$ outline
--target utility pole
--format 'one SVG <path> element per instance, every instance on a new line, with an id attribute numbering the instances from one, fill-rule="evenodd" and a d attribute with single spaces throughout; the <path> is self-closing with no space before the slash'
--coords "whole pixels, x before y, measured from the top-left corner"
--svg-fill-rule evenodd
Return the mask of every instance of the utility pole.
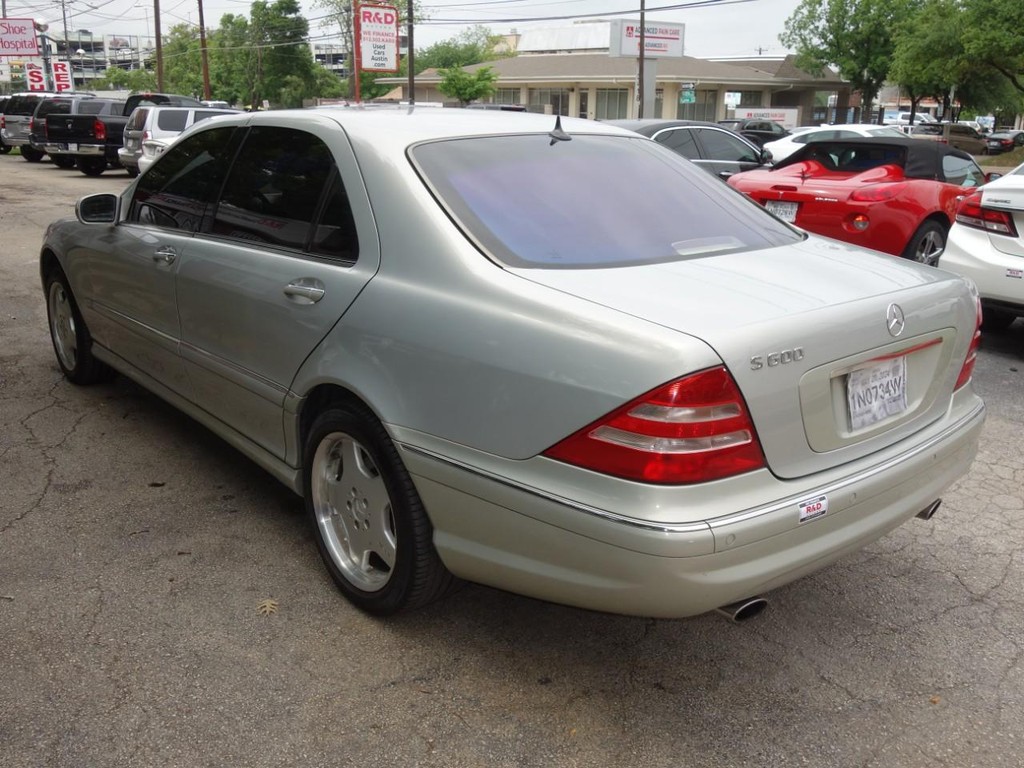
<path id="1" fill-rule="evenodd" d="M 163 92 L 164 88 L 163 61 L 160 19 L 160 9 L 159 0 L 154 0 L 154 30 L 156 61 L 157 90 Z"/>
<path id="2" fill-rule="evenodd" d="M 203 4 L 203 0 L 198 0 L 199 29 L 200 33 L 201 53 L 201 62 L 204 99 L 211 100 L 211 92 L 208 57 L 205 29 Z"/>
<path id="3" fill-rule="evenodd" d="M 407 0 L 407 62 L 408 72 L 407 72 L 409 96 L 408 100 L 410 106 L 415 105 L 415 85 L 414 62 L 414 21 L 413 17 L 414 7 L 413 0 Z"/>

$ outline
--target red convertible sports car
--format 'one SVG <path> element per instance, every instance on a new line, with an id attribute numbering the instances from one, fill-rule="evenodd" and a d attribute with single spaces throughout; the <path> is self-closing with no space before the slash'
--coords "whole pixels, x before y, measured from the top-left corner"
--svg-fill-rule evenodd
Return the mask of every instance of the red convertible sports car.
<path id="1" fill-rule="evenodd" d="M 868 248 L 934 265 L 942 252 L 959 201 L 987 178 L 970 155 L 945 144 L 909 138 L 873 138 L 824 141 L 808 144 L 772 168 L 738 173 L 728 179 L 729 184 L 754 199 L 780 218 L 812 232 Z"/>

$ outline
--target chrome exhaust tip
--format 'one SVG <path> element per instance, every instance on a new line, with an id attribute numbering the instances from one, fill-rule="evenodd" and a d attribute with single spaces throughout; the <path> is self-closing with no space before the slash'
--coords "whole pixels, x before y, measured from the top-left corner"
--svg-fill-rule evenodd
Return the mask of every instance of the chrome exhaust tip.
<path id="1" fill-rule="evenodd" d="M 926 521 L 931 519 L 939 508 L 942 502 L 940 498 L 916 514 L 916 517 Z"/>
<path id="2" fill-rule="evenodd" d="M 767 608 L 768 604 L 767 600 L 761 597 L 752 597 L 729 604 L 715 609 L 717 613 L 719 613 L 734 623 L 742 623 L 757 616 Z"/>

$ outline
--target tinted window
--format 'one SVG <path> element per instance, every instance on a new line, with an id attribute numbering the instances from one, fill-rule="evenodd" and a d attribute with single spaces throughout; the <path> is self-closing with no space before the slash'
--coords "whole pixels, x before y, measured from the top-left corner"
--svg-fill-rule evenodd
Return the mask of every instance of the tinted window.
<path id="1" fill-rule="evenodd" d="M 28 116 L 32 115 L 41 97 L 33 95 L 28 95 L 24 96 L 16 96 L 12 97 L 5 110 L 5 114 L 14 115 Z"/>
<path id="2" fill-rule="evenodd" d="M 229 159 L 229 145 L 234 128 L 226 127 L 196 134 L 170 148 L 140 179 L 135 191 L 128 217 L 128 221 L 194 232 L 199 231 L 206 210 L 219 190 Z"/>
<path id="3" fill-rule="evenodd" d="M 319 138 L 303 131 L 270 127 L 256 127 L 249 132 L 228 177 L 215 215 L 212 232 L 219 235 L 299 249 L 307 248 L 311 235 L 311 227 L 325 186 L 334 168 L 334 161 L 329 149 Z"/>
<path id="4" fill-rule="evenodd" d="M 193 120 L 193 124 L 209 118 L 226 114 L 225 112 L 215 110 L 211 111 L 207 110 L 195 110 Z"/>
<path id="5" fill-rule="evenodd" d="M 335 174 L 332 180 L 326 203 L 315 229 L 311 249 L 315 253 L 329 257 L 346 261 L 355 261 L 358 254 L 358 242 L 352 213 L 348 198 L 339 176 Z"/>
<path id="6" fill-rule="evenodd" d="M 166 131 L 181 132 L 185 129 L 188 114 L 188 110 L 160 110 L 157 114 L 157 127 L 161 130 Z"/>
<path id="7" fill-rule="evenodd" d="M 676 129 L 669 129 L 658 134 L 655 138 L 656 141 L 662 144 L 685 157 L 692 159 L 699 158 L 700 154 L 695 141 L 693 134 L 690 129 L 682 128 Z"/>
<path id="8" fill-rule="evenodd" d="M 424 143 L 410 151 L 423 176 L 452 216 L 481 248 L 494 258 L 510 266 L 534 268 L 605 267 L 676 261 L 730 251 L 766 248 L 799 240 L 802 236 L 766 213 L 763 209 L 689 163 L 646 142 L 625 137 L 576 135 L 569 141 L 552 141 L 549 135 L 483 137 Z"/>
<path id="9" fill-rule="evenodd" d="M 66 114 L 70 113 L 71 107 L 71 103 L 67 100 L 44 100 L 38 104 L 35 113 L 35 117 L 42 118 L 49 114 Z"/>
<path id="10" fill-rule="evenodd" d="M 698 134 L 699 140 L 704 150 L 704 156 L 709 159 L 738 162 L 758 162 L 758 157 L 756 152 L 744 142 L 735 136 L 715 129 L 699 129 Z"/>

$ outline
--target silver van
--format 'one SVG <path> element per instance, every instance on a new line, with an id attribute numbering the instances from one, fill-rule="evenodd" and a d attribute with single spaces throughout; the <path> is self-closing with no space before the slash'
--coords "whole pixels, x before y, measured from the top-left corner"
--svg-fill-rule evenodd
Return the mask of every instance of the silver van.
<path id="1" fill-rule="evenodd" d="M 164 145 L 169 143 L 183 131 L 195 123 L 214 116 L 226 114 L 235 114 L 241 110 L 225 109 L 143 105 L 133 110 L 124 129 L 123 145 L 118 151 L 119 162 L 126 168 L 132 177 L 139 173 L 139 159 L 143 152 L 143 142 L 154 141 Z"/>

